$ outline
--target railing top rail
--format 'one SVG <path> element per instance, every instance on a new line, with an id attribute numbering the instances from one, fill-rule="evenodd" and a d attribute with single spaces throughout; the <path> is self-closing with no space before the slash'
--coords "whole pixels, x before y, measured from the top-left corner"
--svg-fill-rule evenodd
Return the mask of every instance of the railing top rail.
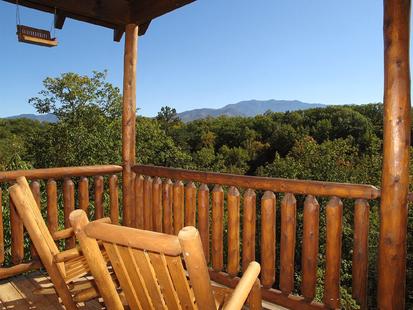
<path id="1" fill-rule="evenodd" d="M 122 171 L 122 166 L 118 165 L 97 165 L 95 166 L 64 167 L 54 168 L 36 169 L 26 170 L 4 171 L 0 171 L 0 182 L 5 182 L 12 181 L 21 176 L 24 176 L 28 179 L 61 179 L 67 177 L 72 177 L 101 175 L 105 175 L 109 174 L 118 173 Z"/>
<path id="2" fill-rule="evenodd" d="M 268 190 L 276 192 L 288 192 L 296 194 L 312 195 L 317 196 L 336 196 L 341 198 L 364 199 L 375 199 L 380 197 L 380 190 L 374 186 L 370 185 L 330 182 L 302 180 L 249 176 L 199 171 L 144 165 L 137 165 L 132 168 L 135 173 L 150 176 L 155 176 L 181 180 L 188 180 L 209 184 L 217 184 L 263 190 Z"/>

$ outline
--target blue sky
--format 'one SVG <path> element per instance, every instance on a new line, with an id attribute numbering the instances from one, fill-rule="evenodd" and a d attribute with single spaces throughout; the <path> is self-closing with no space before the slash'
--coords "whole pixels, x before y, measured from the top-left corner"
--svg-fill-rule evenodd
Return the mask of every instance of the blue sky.
<path id="1" fill-rule="evenodd" d="M 315 0 L 311 1 L 295 0 L 199 0 L 153 21 L 146 35 L 139 40 L 137 103 L 141 115 L 153 116 L 165 105 L 175 107 L 178 112 L 201 107 L 219 107 L 242 100 L 257 99 L 295 99 L 307 102 L 330 104 L 358 104 L 381 101 L 383 84 L 382 35 L 382 1 L 378 0 Z M 108 70 L 108 80 L 118 86 L 122 86 L 123 42 L 117 43 L 112 40 L 112 30 L 68 19 L 63 29 L 56 32 L 60 45 L 54 49 L 18 43 L 15 34 L 15 6 L 0 0 L 0 117 L 34 111 L 27 101 L 42 89 L 42 80 L 48 76 L 54 76 L 71 71 L 89 75 L 92 70 Z M 23 24 L 49 29 L 52 19 L 51 15 L 20 7 L 21 20 Z"/>

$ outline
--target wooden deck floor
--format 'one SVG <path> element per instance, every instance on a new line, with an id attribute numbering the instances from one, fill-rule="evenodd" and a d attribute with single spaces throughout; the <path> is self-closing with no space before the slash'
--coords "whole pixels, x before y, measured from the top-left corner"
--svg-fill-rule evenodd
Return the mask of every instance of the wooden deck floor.
<path id="1" fill-rule="evenodd" d="M 26 275 L 22 275 L 4 280 L 0 280 L 0 310 L 7 310 L 11 309 L 16 310 L 30 309 L 49 310 L 64 309 L 59 303 L 56 294 L 44 295 L 33 294 L 33 290 L 42 286 L 49 286 L 51 283 L 45 274 L 37 271 Z M 97 300 L 93 300 L 79 305 L 79 309 L 88 310 L 106 309 L 103 304 Z M 263 302 L 264 309 L 271 310 L 287 310 L 287 309 L 267 302 Z"/>
<path id="2" fill-rule="evenodd" d="M 59 303 L 56 295 L 41 295 L 33 294 L 32 291 L 40 286 L 40 284 L 45 285 L 50 283 L 46 276 L 39 272 L 34 272 L 27 275 L 22 275 L 4 280 L 0 281 L 0 309 L 3 310 L 10 309 L 17 310 L 30 309 L 49 310 L 64 309 Z M 104 306 L 96 300 L 80 305 L 80 309 L 104 309 Z"/>

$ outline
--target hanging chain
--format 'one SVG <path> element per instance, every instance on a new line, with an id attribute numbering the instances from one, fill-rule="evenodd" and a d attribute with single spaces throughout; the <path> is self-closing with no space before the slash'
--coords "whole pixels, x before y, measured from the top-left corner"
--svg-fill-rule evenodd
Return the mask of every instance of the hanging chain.
<path id="1" fill-rule="evenodd" d="M 20 13 L 18 0 L 16 2 L 16 25 L 20 25 Z"/>
<path id="2" fill-rule="evenodd" d="M 54 22 L 56 18 L 57 10 L 55 6 L 54 11 L 54 18 L 52 20 L 50 31 L 52 35 L 52 37 L 55 37 L 55 29 Z"/>

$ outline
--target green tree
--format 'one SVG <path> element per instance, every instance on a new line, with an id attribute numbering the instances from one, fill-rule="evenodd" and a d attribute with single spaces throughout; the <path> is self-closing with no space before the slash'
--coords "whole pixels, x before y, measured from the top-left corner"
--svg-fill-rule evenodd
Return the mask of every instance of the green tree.
<path id="1" fill-rule="evenodd" d="M 46 78 L 43 83 L 45 89 L 40 92 L 38 97 L 31 98 L 29 101 L 39 113 L 54 113 L 58 118 L 58 122 L 50 125 L 49 130 L 39 137 L 33 135 L 30 146 L 31 159 L 36 167 L 72 166 L 81 165 L 117 163 L 121 160 L 121 95 L 119 89 L 106 81 L 106 72 L 95 72 L 90 76 L 83 76 L 73 73 L 65 73 L 56 78 Z"/>
<path id="2" fill-rule="evenodd" d="M 0 119 L 0 170 L 5 170 L 13 160 L 13 158 L 20 157 L 23 161 L 28 159 L 28 145 L 29 141 L 32 136 L 42 136 L 44 132 L 49 127 L 47 123 L 41 123 L 41 122 L 28 119 Z"/>
<path id="3" fill-rule="evenodd" d="M 161 128 L 167 132 L 168 133 L 172 127 L 173 127 L 180 123 L 181 121 L 177 114 L 176 109 L 168 106 L 165 106 L 161 108 L 160 112 L 157 113 L 156 119 L 160 124 Z"/>
<path id="4" fill-rule="evenodd" d="M 191 156 L 186 152 L 176 145 L 173 139 L 165 133 L 160 124 L 155 120 L 143 117 L 138 117 L 137 120 L 136 139 L 137 143 L 136 147 L 137 159 L 138 162 L 144 164 L 151 164 L 164 166 L 183 167 L 187 167 L 191 161 Z"/>

